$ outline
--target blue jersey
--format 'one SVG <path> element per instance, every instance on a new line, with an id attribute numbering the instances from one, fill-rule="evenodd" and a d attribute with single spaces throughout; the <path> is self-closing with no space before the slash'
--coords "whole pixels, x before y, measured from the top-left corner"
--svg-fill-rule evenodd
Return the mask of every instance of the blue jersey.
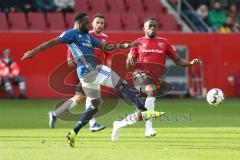
<path id="1" fill-rule="evenodd" d="M 90 34 L 82 33 L 79 30 L 71 29 L 63 32 L 58 38 L 61 42 L 67 43 L 68 47 L 71 51 L 73 57 L 77 64 L 77 69 L 78 77 L 83 77 L 88 73 L 94 70 L 97 64 L 95 61 L 93 49 L 99 45 L 100 43 L 101 42 L 91 35 Z"/>

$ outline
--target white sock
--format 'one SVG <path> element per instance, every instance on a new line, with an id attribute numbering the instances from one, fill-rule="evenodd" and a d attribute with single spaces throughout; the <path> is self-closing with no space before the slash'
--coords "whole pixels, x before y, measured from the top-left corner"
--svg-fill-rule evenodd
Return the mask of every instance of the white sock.
<path id="1" fill-rule="evenodd" d="M 85 106 L 86 109 L 90 107 L 91 105 L 91 99 L 87 97 L 86 99 Z M 96 122 L 95 118 L 93 117 L 89 122 L 89 126 L 92 127 Z"/>
<path id="2" fill-rule="evenodd" d="M 151 121 L 150 119 L 146 121 L 145 124 L 146 131 L 154 129 L 152 127 L 152 119 Z"/>
<path id="3" fill-rule="evenodd" d="M 93 127 L 93 126 L 96 122 L 95 118 L 92 118 L 89 122 L 89 126 L 92 127 Z"/>
<path id="4" fill-rule="evenodd" d="M 156 98 L 154 97 L 148 96 L 145 101 L 145 108 L 147 108 L 147 110 L 152 109 L 150 110 L 154 110 L 155 106 L 155 102 Z"/>
<path id="5" fill-rule="evenodd" d="M 136 117 L 136 113 L 134 113 L 129 115 L 121 121 L 119 121 L 119 126 L 120 128 L 130 125 L 132 125 L 137 122 L 136 118 L 134 117 Z"/>
<path id="6" fill-rule="evenodd" d="M 145 104 L 145 108 L 147 108 L 147 110 L 154 110 L 155 106 L 155 102 L 156 98 L 154 97 L 150 97 L 149 95 L 146 99 Z M 145 125 L 146 129 L 146 131 L 152 129 L 152 120 L 150 119 L 148 120 L 147 120 Z"/>

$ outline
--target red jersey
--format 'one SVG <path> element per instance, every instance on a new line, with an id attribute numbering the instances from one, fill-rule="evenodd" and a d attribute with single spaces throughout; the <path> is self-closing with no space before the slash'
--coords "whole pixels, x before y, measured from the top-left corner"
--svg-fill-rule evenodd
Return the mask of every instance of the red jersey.
<path id="1" fill-rule="evenodd" d="M 17 63 L 15 62 L 11 59 L 10 59 L 8 63 L 3 62 L 5 61 L 0 61 L 0 76 L 13 77 L 18 76 L 20 71 L 20 69 Z"/>
<path id="2" fill-rule="evenodd" d="M 109 62 L 110 55 L 109 53 L 97 48 L 95 48 L 94 51 L 94 55 L 99 58 L 100 58 L 100 59 L 104 64 L 106 61 L 106 64 L 108 60 Z M 107 35 L 103 33 L 100 34 L 102 35 L 96 35 L 96 34 L 92 29 L 89 33 L 97 39 L 102 43 L 107 43 L 109 42 L 109 38 L 108 35 Z"/>
<path id="3" fill-rule="evenodd" d="M 163 66 L 165 65 L 166 60 L 166 56 L 167 56 L 172 59 L 175 57 L 173 56 L 177 54 L 177 53 L 175 48 L 169 42 L 169 41 L 163 38 L 158 37 L 154 38 L 141 37 L 135 41 L 138 42 L 142 44 L 142 45 L 131 48 L 131 52 L 137 57 L 137 61 L 136 70 L 140 70 L 146 72 L 151 75 L 155 83 L 159 84 L 159 79 L 161 76 L 163 70 Z M 154 62 L 157 65 L 153 65 Z"/>
<path id="4" fill-rule="evenodd" d="M 109 60 L 110 62 L 110 54 L 100 49 L 96 48 L 94 48 L 94 54 L 97 58 L 98 59 L 97 61 L 101 60 L 99 61 L 103 64 L 108 62 Z M 88 33 L 90 34 L 100 41 L 102 43 L 109 42 L 109 38 L 108 35 L 107 35 L 103 33 L 100 34 L 102 35 L 96 35 L 96 33 L 92 30 Z M 68 48 L 67 56 L 68 60 L 70 57 L 72 60 L 72 55 L 70 50 Z"/>
<path id="5" fill-rule="evenodd" d="M 5 64 L 1 61 L 1 58 L 0 60 L 0 77 L 4 75 Z"/>

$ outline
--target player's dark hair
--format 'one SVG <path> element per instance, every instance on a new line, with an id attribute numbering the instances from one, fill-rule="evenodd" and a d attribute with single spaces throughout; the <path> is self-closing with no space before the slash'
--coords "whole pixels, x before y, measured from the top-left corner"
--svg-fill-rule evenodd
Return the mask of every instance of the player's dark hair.
<path id="1" fill-rule="evenodd" d="M 96 14 L 95 14 L 93 19 L 98 18 L 100 18 L 105 19 L 104 15 L 100 13 Z"/>
<path id="2" fill-rule="evenodd" d="M 84 18 L 82 17 L 89 16 L 85 13 L 78 13 L 74 15 L 73 20 L 75 21 L 79 21 L 79 22 Z"/>
<path id="3" fill-rule="evenodd" d="M 151 17 L 149 18 L 148 18 L 144 20 L 144 24 L 149 21 L 152 20 L 152 21 L 156 21 L 157 23 L 157 19 L 155 17 Z"/>

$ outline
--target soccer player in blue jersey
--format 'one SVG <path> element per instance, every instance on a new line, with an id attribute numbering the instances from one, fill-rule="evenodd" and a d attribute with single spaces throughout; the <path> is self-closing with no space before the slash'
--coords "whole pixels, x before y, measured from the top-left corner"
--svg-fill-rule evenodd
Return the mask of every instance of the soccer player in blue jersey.
<path id="1" fill-rule="evenodd" d="M 55 125 L 57 121 L 58 117 L 63 116 L 66 110 L 67 111 L 71 110 L 81 102 L 85 100 L 85 94 L 82 88 L 82 85 L 80 81 L 76 87 L 76 91 L 74 96 L 68 100 L 64 102 L 59 104 L 59 106 L 49 113 L 49 124 L 50 128 L 55 128 Z M 92 27 L 94 29 L 88 32 L 100 41 L 107 42 L 109 42 L 110 41 L 108 35 L 104 34 L 103 32 L 105 24 L 105 17 L 101 14 L 96 14 L 93 19 L 92 23 Z M 99 59 L 101 64 L 109 64 L 110 60 L 109 59 L 111 54 L 102 50 L 95 48 L 94 51 L 94 55 L 98 61 Z M 105 129 L 105 126 L 102 125 L 96 122 L 96 119 L 93 117 L 89 122 L 89 128 L 91 132 L 96 132 Z M 71 53 L 71 52 L 68 48 L 67 56 L 67 60 L 69 68 L 70 67 L 76 67 L 76 65 Z M 89 99 L 86 99 L 86 105 L 85 103 L 86 109 L 91 105 L 89 105 L 90 103 Z"/>
<path id="2" fill-rule="evenodd" d="M 120 78 L 117 74 L 108 67 L 104 65 L 97 65 L 94 58 L 93 54 L 93 49 L 96 47 L 102 49 L 106 51 L 110 51 L 119 48 L 128 48 L 140 45 L 139 43 L 119 44 L 105 43 L 99 41 L 88 33 L 89 31 L 89 18 L 87 14 L 83 13 L 78 13 L 73 17 L 74 23 L 74 29 L 66 30 L 59 36 L 49 41 L 44 43 L 33 49 L 27 52 L 23 55 L 22 60 L 29 58 L 42 51 L 62 43 L 66 43 L 72 54 L 75 61 L 77 65 L 77 73 L 78 77 L 82 84 L 83 89 L 86 95 L 91 101 L 91 106 L 86 110 L 85 110 L 80 118 L 80 121 L 76 125 L 74 129 L 68 132 L 67 138 L 71 147 L 75 147 L 75 138 L 81 128 L 87 124 L 91 118 L 95 115 L 98 110 L 100 103 L 100 84 L 107 87 L 114 88 L 120 95 L 120 96 L 125 98 L 133 104 L 138 110 L 132 118 L 137 121 L 144 120 L 161 115 L 161 112 L 151 111 L 146 111 L 146 109 L 139 99 L 129 88 L 126 82 Z"/>

